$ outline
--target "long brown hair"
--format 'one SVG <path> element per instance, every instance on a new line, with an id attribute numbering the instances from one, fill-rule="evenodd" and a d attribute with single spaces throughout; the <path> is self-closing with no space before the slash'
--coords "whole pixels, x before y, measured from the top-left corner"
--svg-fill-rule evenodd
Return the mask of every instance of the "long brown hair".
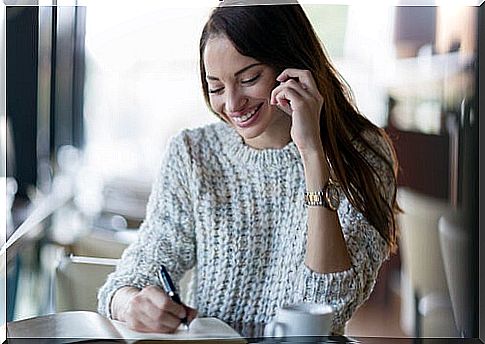
<path id="1" fill-rule="evenodd" d="M 289 5 L 217 7 L 212 13 L 203 30 L 200 41 L 200 69 L 203 91 L 206 102 L 211 109 L 203 57 L 205 47 L 209 38 L 219 35 L 224 35 L 232 42 L 239 53 L 253 58 L 274 68 L 278 74 L 287 68 L 305 69 L 310 71 L 314 77 L 319 90 L 324 99 L 320 119 L 320 128 L 322 144 L 331 165 L 333 173 L 338 180 L 346 196 L 353 206 L 360 211 L 377 230 L 394 251 L 396 244 L 397 226 L 395 216 L 399 209 L 396 200 L 396 185 L 397 163 L 392 145 L 384 131 L 373 124 L 360 113 L 353 102 L 350 88 L 332 65 L 326 55 L 322 44 L 319 40 L 301 6 L 297 4 Z M 356 139 L 380 158 L 392 172 L 393 180 L 393 193 L 390 204 L 380 175 L 362 155 L 353 144 Z M 372 132 L 380 136 L 388 145 L 392 155 L 391 160 L 368 141 L 363 132 Z"/>

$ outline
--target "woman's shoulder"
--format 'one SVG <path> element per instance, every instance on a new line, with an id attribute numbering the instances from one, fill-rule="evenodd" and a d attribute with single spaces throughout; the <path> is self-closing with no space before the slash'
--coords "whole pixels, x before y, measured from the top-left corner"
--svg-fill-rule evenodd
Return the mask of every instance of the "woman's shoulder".
<path id="1" fill-rule="evenodd" d="M 227 130 L 228 132 L 227 124 L 221 122 L 217 122 L 194 128 L 186 128 L 177 133 L 170 141 L 170 146 L 175 148 L 187 150 L 192 152 L 197 151 L 197 152 L 216 149 L 223 138 L 228 135 Z"/>
<path id="2" fill-rule="evenodd" d="M 215 122 L 198 127 L 194 128 L 189 128 L 181 130 L 177 136 L 180 136 L 181 138 L 198 141 L 211 140 L 218 136 L 225 135 L 225 131 L 227 130 L 227 125 L 223 122 Z"/>

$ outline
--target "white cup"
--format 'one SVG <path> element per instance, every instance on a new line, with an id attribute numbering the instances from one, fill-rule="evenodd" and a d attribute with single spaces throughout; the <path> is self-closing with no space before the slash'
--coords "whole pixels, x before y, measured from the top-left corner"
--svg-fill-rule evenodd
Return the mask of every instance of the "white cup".
<path id="1" fill-rule="evenodd" d="M 264 330 L 264 336 L 269 337 L 305 336 L 326 336 L 330 335 L 331 328 L 333 317 L 333 308 L 329 305 L 305 302 L 301 303 L 285 305 L 276 309 L 276 314 L 270 323 L 267 324 Z"/>

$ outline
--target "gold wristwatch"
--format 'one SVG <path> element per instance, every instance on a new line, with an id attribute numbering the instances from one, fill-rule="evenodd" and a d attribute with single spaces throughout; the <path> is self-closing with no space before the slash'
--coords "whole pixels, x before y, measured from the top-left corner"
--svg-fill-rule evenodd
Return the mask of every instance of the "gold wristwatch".
<path id="1" fill-rule="evenodd" d="M 305 192 L 304 201 L 306 206 L 322 206 L 330 210 L 335 211 L 337 210 L 340 204 L 340 195 L 338 187 L 338 183 L 331 178 L 329 180 L 321 191 L 313 192 Z"/>

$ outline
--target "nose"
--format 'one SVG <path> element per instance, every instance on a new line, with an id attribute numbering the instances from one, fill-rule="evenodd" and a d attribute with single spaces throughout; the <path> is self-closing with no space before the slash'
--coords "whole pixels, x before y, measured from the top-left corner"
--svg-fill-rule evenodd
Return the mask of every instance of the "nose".
<path id="1" fill-rule="evenodd" d="M 228 90 L 226 93 L 225 108 L 226 112 L 231 113 L 235 113 L 242 110 L 248 101 L 248 99 L 240 90 L 236 89 L 231 89 L 233 90 Z"/>

